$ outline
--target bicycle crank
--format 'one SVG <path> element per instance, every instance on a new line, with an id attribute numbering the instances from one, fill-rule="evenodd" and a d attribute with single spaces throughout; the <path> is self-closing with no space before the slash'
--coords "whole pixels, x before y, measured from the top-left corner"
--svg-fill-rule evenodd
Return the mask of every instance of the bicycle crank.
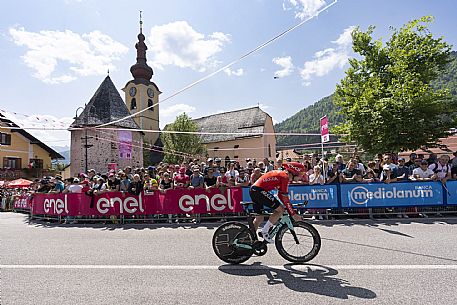
<path id="1" fill-rule="evenodd" d="M 263 241 L 255 241 L 253 245 L 252 244 L 253 250 L 255 255 L 260 256 L 262 256 L 266 254 L 267 252 L 267 243 Z"/>

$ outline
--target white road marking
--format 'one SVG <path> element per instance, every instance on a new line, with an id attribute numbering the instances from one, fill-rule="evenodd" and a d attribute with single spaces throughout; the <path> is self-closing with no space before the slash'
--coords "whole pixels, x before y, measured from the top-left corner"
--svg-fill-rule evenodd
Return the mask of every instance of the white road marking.
<path id="1" fill-rule="evenodd" d="M 255 265 L 223 265 L 219 266 L 215 265 L 183 265 L 179 266 L 157 265 L 0 265 L 0 269 L 129 269 L 152 270 L 227 270 L 265 270 L 272 269 L 289 270 L 293 269 L 298 270 L 322 270 L 324 271 L 329 269 L 344 270 L 417 270 L 421 269 L 434 270 L 442 269 L 447 270 L 457 270 L 457 265 L 330 265 L 326 266 L 312 265 L 281 265 L 277 266 Z"/>

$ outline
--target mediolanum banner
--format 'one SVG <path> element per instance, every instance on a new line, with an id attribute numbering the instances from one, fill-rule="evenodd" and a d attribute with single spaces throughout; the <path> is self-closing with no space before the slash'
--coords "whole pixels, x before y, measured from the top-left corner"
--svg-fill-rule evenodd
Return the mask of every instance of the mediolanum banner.
<path id="1" fill-rule="evenodd" d="M 341 184 L 341 203 L 343 208 L 352 207 L 381 207 L 404 206 L 416 206 L 439 205 L 443 205 L 443 188 L 440 182 L 412 182 L 408 183 L 395 183 L 387 184 L 383 183 L 363 184 Z"/>

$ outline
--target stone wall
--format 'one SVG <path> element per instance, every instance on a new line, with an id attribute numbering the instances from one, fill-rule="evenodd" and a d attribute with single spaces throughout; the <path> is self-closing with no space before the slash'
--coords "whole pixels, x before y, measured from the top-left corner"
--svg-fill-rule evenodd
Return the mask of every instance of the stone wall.
<path id="1" fill-rule="evenodd" d="M 110 162 L 116 164 L 116 169 L 122 169 L 127 166 L 136 167 L 143 167 L 143 154 L 142 150 L 143 144 L 143 136 L 140 132 L 136 132 L 112 130 L 93 130 L 87 129 L 88 140 L 88 144 L 93 146 L 88 149 L 88 169 L 94 169 L 98 172 L 105 173 L 109 170 L 108 165 Z M 85 171 L 85 150 L 84 146 L 85 142 L 84 138 L 85 134 L 85 130 L 75 130 L 71 132 L 71 176 Z M 131 148 L 120 143 L 120 137 L 132 142 Z"/>

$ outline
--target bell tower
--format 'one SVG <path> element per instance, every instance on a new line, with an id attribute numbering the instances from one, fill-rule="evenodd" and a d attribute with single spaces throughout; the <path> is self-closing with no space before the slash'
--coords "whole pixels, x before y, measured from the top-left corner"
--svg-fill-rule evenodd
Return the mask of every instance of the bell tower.
<path id="1" fill-rule="evenodd" d="M 158 106 L 160 91 L 155 83 L 151 81 L 153 74 L 153 69 L 147 64 L 146 53 L 147 47 L 145 43 L 145 37 L 142 32 L 142 26 L 143 24 L 140 10 L 140 32 L 137 37 L 138 41 L 135 45 L 137 52 L 136 63 L 130 67 L 130 71 L 134 80 L 130 80 L 122 90 L 125 92 L 125 100 L 127 107 L 131 114 L 140 112 L 139 114 L 133 117 L 135 121 L 145 132 L 144 141 L 145 145 L 154 145 L 159 137 L 159 104 Z M 156 131 L 154 132 L 146 132 L 149 130 Z"/>

